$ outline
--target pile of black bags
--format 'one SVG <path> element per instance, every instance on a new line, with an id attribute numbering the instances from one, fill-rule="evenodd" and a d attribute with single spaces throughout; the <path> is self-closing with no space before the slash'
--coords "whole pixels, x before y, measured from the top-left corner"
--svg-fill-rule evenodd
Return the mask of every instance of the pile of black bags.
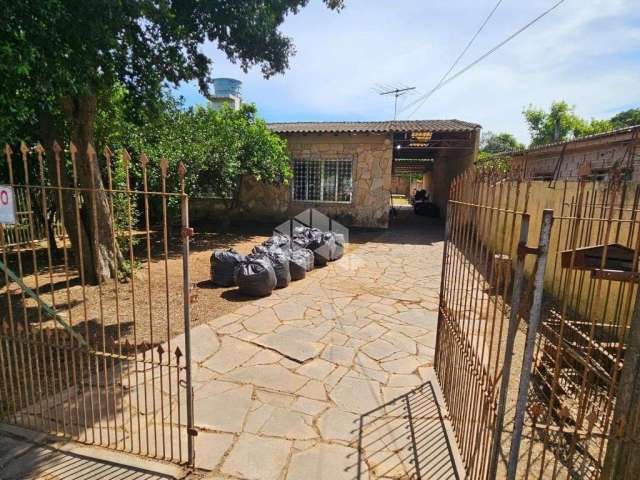
<path id="1" fill-rule="evenodd" d="M 214 251 L 211 258 L 211 270 L 212 280 L 215 285 L 227 287 L 237 285 L 241 293 L 250 296 L 267 296 L 276 288 L 286 288 L 291 281 L 301 280 L 316 266 L 323 266 L 342 257 L 344 252 L 344 236 L 333 232 L 323 232 L 317 228 L 297 227 L 292 237 L 277 233 L 259 245 L 254 247 L 251 254 L 245 257 L 232 249 Z"/>
<path id="2" fill-rule="evenodd" d="M 344 253 L 344 235 L 333 232 L 323 232 L 316 228 L 300 227 L 296 227 L 293 236 L 293 243 L 314 252 L 314 262 L 316 266 L 324 266 L 330 261 L 334 261 L 340 259 Z"/>

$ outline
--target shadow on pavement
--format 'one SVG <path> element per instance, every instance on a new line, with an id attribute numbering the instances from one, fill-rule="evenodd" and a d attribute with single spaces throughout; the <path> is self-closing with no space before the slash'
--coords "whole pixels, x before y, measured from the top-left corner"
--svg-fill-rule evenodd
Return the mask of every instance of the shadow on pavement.
<path id="1" fill-rule="evenodd" d="M 13 455 L 0 464 L 0 480 L 20 480 L 39 479 L 56 480 L 60 479 L 123 480 L 175 480 L 174 476 L 152 472 L 144 468 L 103 459 L 98 459 L 93 456 L 64 451 L 52 446 L 32 443 L 0 433 L 0 444 L 4 451 L 13 451 Z M 136 457 L 131 456 L 131 463 L 141 462 Z"/>
<path id="2" fill-rule="evenodd" d="M 354 466 L 356 470 L 355 478 L 359 480 L 369 478 L 384 479 L 401 478 L 418 480 L 457 479 L 461 478 L 452 447 L 442 410 L 435 392 L 433 384 L 429 381 L 414 389 L 373 410 L 362 415 L 359 420 L 357 443 L 358 457 Z"/>

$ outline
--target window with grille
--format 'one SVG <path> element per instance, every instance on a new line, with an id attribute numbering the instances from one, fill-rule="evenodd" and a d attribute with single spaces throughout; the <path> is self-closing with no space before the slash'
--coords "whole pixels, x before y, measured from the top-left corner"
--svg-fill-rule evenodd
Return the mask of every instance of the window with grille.
<path id="1" fill-rule="evenodd" d="M 293 194 L 295 201 L 335 202 L 350 203 L 352 196 L 352 159 L 329 159 L 327 160 L 294 160 L 294 169 Z"/>

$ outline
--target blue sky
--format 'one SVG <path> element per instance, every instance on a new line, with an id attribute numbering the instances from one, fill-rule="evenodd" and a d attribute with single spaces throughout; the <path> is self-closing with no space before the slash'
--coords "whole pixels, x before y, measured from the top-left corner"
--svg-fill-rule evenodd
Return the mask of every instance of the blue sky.
<path id="1" fill-rule="evenodd" d="M 262 116 L 269 121 L 346 120 L 384 120 L 393 118 L 393 98 L 379 96 L 373 88 L 378 84 L 416 86 L 417 94 L 404 97 L 405 106 L 431 89 L 446 72 L 497 0 L 345 0 L 346 8 L 339 13 L 327 10 L 319 0 L 312 0 L 309 6 L 285 21 L 281 29 L 294 40 L 297 51 L 287 72 L 265 81 L 257 68 L 245 74 L 212 45 L 206 45 L 206 52 L 214 60 L 214 76 L 238 78 L 243 81 L 243 100 L 256 103 Z M 525 143 L 529 138 L 521 112 L 529 103 L 546 108 L 555 99 L 564 99 L 575 105 L 579 114 L 586 117 L 605 118 L 627 108 L 640 107 L 640 0 L 566 0 L 561 6 L 492 55 L 435 93 L 411 118 L 457 118 L 482 124 L 484 130 L 512 132 Z M 454 71 L 462 68 L 553 4 L 557 0 L 504 0 L 499 8 Z M 186 84 L 178 90 L 188 104 L 205 104 L 195 85 Z M 413 108 L 404 109 L 401 102 L 399 118 L 408 118 Z"/>

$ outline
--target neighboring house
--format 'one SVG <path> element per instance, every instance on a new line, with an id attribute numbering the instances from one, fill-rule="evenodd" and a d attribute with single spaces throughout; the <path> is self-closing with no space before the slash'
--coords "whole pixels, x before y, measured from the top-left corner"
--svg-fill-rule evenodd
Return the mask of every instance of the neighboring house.
<path id="1" fill-rule="evenodd" d="M 214 199 L 192 199 L 192 217 L 196 220 L 226 215 L 234 219 L 269 222 L 280 221 L 312 207 L 349 226 L 387 228 L 393 173 L 410 173 L 424 176 L 423 183 L 444 215 L 451 179 L 473 164 L 477 156 L 480 131 L 480 125 L 458 120 L 418 120 L 413 121 L 349 122 L 309 122 L 271 123 L 268 128 L 286 139 L 292 163 L 293 177 L 289 185 L 267 185 L 250 178 L 243 179 L 239 202 L 230 211 L 227 203 Z"/>
<path id="2" fill-rule="evenodd" d="M 637 148 L 640 138 L 640 126 L 635 126 L 580 138 L 568 141 L 548 144 L 527 149 L 509 154 L 509 161 L 512 170 L 521 173 L 523 179 L 542 180 L 550 181 L 588 177 L 598 179 L 606 179 L 612 167 L 616 165 L 622 168 L 631 169 L 632 180 L 640 182 L 640 152 Z"/>

